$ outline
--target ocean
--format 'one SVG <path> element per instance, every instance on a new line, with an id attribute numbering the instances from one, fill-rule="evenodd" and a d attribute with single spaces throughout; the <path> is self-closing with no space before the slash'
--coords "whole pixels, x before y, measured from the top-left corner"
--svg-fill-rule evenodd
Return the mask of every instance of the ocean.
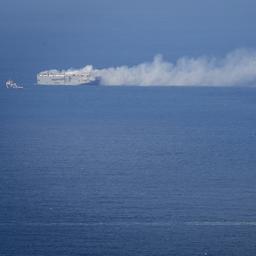
<path id="1" fill-rule="evenodd" d="M 256 254 L 256 159 L 255 155 L 256 141 L 256 89 L 247 87 L 124 87 L 99 86 L 71 87 L 41 87 L 31 86 L 21 90 L 0 90 L 0 256 L 55 256 L 60 255 L 117 256 L 126 255 L 137 256 L 193 255 L 251 256 Z"/>

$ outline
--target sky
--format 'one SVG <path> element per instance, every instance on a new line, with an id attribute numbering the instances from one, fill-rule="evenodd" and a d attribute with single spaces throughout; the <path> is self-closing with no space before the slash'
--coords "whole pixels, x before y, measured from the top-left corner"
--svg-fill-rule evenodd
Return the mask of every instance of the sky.
<path id="1" fill-rule="evenodd" d="M 90 63 L 98 68 L 127 64 L 131 65 L 151 60 L 157 54 L 162 54 L 166 60 L 174 61 L 183 56 L 197 57 L 202 55 L 215 56 L 220 56 L 239 48 L 256 48 L 256 35 L 255 31 L 256 17 L 256 0 L 128 0 L 15 0 L 0 0 L 0 57 L 1 61 L 0 68 L 2 74 L 10 69 L 24 71 L 31 70 L 35 72 L 44 69 L 73 67 L 78 68 Z"/>

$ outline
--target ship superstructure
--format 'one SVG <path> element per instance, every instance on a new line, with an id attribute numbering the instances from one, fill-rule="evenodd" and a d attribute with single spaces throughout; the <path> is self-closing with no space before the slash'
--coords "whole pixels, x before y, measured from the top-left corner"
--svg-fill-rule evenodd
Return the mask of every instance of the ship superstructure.
<path id="1" fill-rule="evenodd" d="M 78 85 L 89 84 L 97 80 L 93 71 L 93 67 L 91 66 L 86 66 L 86 67 L 80 70 L 73 70 L 63 71 L 53 70 L 40 72 L 37 76 L 37 84 L 40 85 L 69 85 L 74 86 Z"/>

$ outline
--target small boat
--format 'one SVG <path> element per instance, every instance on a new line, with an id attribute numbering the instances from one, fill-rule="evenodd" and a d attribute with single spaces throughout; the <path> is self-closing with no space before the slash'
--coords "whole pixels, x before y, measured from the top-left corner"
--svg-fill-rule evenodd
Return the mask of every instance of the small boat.
<path id="1" fill-rule="evenodd" d="M 23 89 L 24 87 L 19 85 L 13 80 L 7 80 L 5 84 L 5 87 L 8 89 Z"/>

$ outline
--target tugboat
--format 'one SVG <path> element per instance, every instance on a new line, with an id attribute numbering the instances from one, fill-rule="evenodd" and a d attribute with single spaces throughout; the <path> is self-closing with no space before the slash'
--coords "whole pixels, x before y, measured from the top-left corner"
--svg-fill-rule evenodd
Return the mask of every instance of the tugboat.
<path id="1" fill-rule="evenodd" d="M 15 81 L 11 80 L 7 80 L 5 84 L 5 87 L 8 89 L 23 89 L 24 87 L 17 84 Z"/>

